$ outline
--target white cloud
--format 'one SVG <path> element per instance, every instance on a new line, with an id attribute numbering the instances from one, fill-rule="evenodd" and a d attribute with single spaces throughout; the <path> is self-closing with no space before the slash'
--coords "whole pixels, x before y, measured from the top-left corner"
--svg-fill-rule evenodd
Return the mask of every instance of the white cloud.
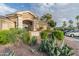
<path id="1" fill-rule="evenodd" d="M 39 5 L 46 7 L 50 7 L 56 5 L 53 3 L 44 3 Z"/>
<path id="2" fill-rule="evenodd" d="M 36 7 L 35 8 L 36 12 L 42 15 L 46 13 L 51 13 L 52 15 L 54 11 L 52 7 L 54 6 L 54 3 L 50 4 L 52 3 L 41 3 L 36 5 L 38 6 Z"/>
<path id="3" fill-rule="evenodd" d="M 57 3 L 58 6 L 64 6 L 69 5 L 69 3 Z"/>
<path id="4" fill-rule="evenodd" d="M 17 12 L 17 10 L 8 6 L 4 4 L 0 4 L 0 15 L 3 15 L 15 12 L 16 10 Z"/>

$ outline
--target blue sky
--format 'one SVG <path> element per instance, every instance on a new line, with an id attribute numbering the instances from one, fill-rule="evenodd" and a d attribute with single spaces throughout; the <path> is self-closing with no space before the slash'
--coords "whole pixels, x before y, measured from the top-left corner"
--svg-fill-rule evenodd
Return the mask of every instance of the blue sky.
<path id="1" fill-rule="evenodd" d="M 53 4 L 49 3 L 38 3 L 40 4 L 34 3 L 35 4 L 31 3 L 30 4 L 28 3 L 0 3 L 0 15 L 3 15 L 16 12 L 17 11 L 27 10 L 28 12 L 28 10 L 33 12 L 34 13 L 39 16 L 39 17 L 48 12 L 52 14 L 53 18 L 57 23 L 57 26 L 61 26 L 63 21 L 73 20 L 74 21 L 74 25 L 76 25 L 75 22 L 76 22 L 75 19 L 76 16 L 79 15 L 79 4 L 75 3 L 71 4 L 72 3 L 51 3 Z"/>

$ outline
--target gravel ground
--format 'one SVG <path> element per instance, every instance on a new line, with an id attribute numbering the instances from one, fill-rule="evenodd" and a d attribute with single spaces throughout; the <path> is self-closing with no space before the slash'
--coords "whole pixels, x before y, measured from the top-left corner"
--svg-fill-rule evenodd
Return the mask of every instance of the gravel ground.
<path id="1" fill-rule="evenodd" d="M 26 45 L 21 42 L 18 42 L 20 43 L 16 43 L 15 45 L 7 44 L 9 45 L 0 45 L 0 55 L 4 52 L 6 48 L 8 48 L 13 51 L 14 51 L 16 56 L 46 56 L 46 54 L 41 52 L 39 52 L 35 49 L 33 48 L 36 48 L 38 45 L 34 47 L 30 47 Z M 74 38 L 69 37 L 65 37 L 65 41 L 64 41 L 66 44 L 74 49 L 74 53 L 76 53 L 73 55 L 78 56 L 79 56 L 79 40 Z"/>
<path id="2" fill-rule="evenodd" d="M 8 49 L 7 48 L 11 50 L 12 51 L 14 51 L 16 57 L 17 56 L 45 56 L 47 54 L 40 52 L 39 52 L 35 49 L 33 49 L 37 47 L 36 46 L 32 47 L 29 46 L 24 44 L 21 42 L 17 43 L 12 45 L 11 44 L 5 45 L 0 45 L 0 55 L 1 55 L 6 52 L 4 51 Z"/>

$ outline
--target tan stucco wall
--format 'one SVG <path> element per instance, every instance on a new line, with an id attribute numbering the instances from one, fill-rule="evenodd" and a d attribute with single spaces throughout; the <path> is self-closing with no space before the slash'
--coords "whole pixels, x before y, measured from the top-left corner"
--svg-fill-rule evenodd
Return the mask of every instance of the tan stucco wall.
<path id="1" fill-rule="evenodd" d="M 19 12 L 17 13 L 19 17 L 18 16 L 19 22 L 18 21 L 19 25 L 18 27 L 21 28 L 23 28 L 23 21 L 25 20 L 29 20 L 33 22 L 33 29 L 35 32 L 38 27 L 37 20 L 35 17 L 35 16 L 28 12 Z"/>
<path id="2" fill-rule="evenodd" d="M 16 12 L 17 16 L 18 16 L 18 28 L 23 28 L 23 21 L 25 20 L 29 20 L 33 22 L 33 30 L 36 31 L 40 28 L 40 25 L 38 20 L 36 16 L 30 12 L 22 11 L 24 12 Z M 2 29 L 4 29 L 15 28 L 15 26 L 14 22 L 16 22 L 17 20 L 17 18 L 15 17 L 9 16 L 9 19 L 5 20 L 5 22 L 3 22 L 2 26 L 3 24 Z M 46 28 L 47 30 L 47 25 L 41 25 L 45 31 Z"/>
<path id="3" fill-rule="evenodd" d="M 19 12 L 15 13 L 19 16 L 20 19 L 21 17 L 21 20 L 34 20 L 35 15 L 32 15 L 31 12 L 30 12 L 22 11 L 24 12 Z"/>
<path id="4" fill-rule="evenodd" d="M 19 28 L 23 28 L 23 22 L 24 20 L 28 20 L 33 21 L 34 20 L 34 16 L 28 13 L 17 13 L 22 15 L 18 17 L 19 21 L 18 19 L 18 26 Z"/>
<path id="5" fill-rule="evenodd" d="M 5 20 L 2 24 L 2 30 L 7 29 L 14 28 L 15 27 L 14 23 L 8 20 Z"/>

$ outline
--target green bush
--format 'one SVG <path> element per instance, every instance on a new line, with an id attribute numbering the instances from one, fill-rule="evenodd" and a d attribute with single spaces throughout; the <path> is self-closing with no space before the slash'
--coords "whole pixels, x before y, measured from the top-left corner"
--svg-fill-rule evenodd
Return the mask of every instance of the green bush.
<path id="1" fill-rule="evenodd" d="M 16 38 L 16 37 L 15 33 L 10 30 L 1 30 L 0 33 L 0 44 L 4 44 L 11 43 L 15 42 Z"/>
<path id="2" fill-rule="evenodd" d="M 4 31 L 0 31 L 0 44 L 5 44 L 9 42 L 7 41 L 9 41 L 7 37 L 7 32 L 9 31 L 6 30 Z"/>
<path id="3" fill-rule="evenodd" d="M 26 44 L 29 44 L 30 36 L 29 32 L 28 31 L 24 31 L 22 34 L 22 38 L 21 36 L 22 41 Z"/>
<path id="4" fill-rule="evenodd" d="M 46 31 L 42 31 L 40 34 L 41 38 L 43 39 L 47 39 L 48 37 L 48 31 L 44 30 Z"/>
<path id="5" fill-rule="evenodd" d="M 52 35 L 52 39 L 54 36 L 59 40 L 63 40 L 64 39 L 64 35 L 63 31 L 59 30 L 54 30 L 51 35 Z"/>
<path id="6" fill-rule="evenodd" d="M 24 31 L 22 34 L 22 37 L 21 38 L 24 43 L 30 45 L 31 46 L 36 44 L 36 37 L 32 36 L 34 37 L 30 37 L 30 33 L 28 31 Z"/>
<path id="7" fill-rule="evenodd" d="M 9 30 L 0 30 L 0 44 L 1 44 L 14 43 L 15 42 L 17 38 L 21 38 L 23 31 L 22 29 L 18 29 L 12 28 Z"/>
<path id="8" fill-rule="evenodd" d="M 22 39 L 22 40 L 25 44 L 34 45 L 36 42 L 36 38 L 34 37 L 30 38 L 30 36 L 29 32 L 23 29 L 18 29 L 12 28 L 9 30 L 1 30 L 0 33 L 0 44 L 15 43 L 14 42 L 18 39 Z"/>
<path id="9" fill-rule="evenodd" d="M 22 29 L 12 28 L 10 30 L 16 37 L 21 39 L 22 35 L 25 31 L 26 30 Z"/>
<path id="10" fill-rule="evenodd" d="M 36 44 L 36 40 L 37 41 L 35 36 L 33 36 L 29 41 L 29 45 L 31 45 L 32 46 Z"/>

